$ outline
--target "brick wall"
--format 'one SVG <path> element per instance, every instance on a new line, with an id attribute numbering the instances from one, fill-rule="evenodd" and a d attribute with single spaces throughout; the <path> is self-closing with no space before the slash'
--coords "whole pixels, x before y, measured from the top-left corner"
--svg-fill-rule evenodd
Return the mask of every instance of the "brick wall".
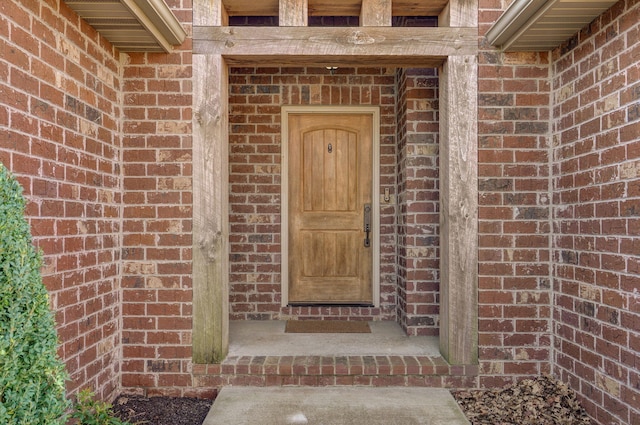
<path id="1" fill-rule="evenodd" d="M 101 397 L 108 399 L 118 391 L 120 350 L 120 213 L 122 181 L 120 175 L 120 115 L 121 65 L 111 46 L 60 1 L 12 0 L 0 2 L 0 161 L 18 177 L 28 201 L 27 211 L 36 245 L 44 252 L 43 280 L 50 292 L 52 305 L 55 310 L 60 342 L 59 353 L 71 375 L 67 387 L 70 394 L 82 387 L 90 387 Z"/>
<path id="2" fill-rule="evenodd" d="M 127 54 L 124 66 L 123 109 L 123 173 L 122 308 L 122 387 L 149 395 L 160 394 L 175 395 L 210 395 L 212 389 L 192 390 L 191 373 L 192 289 L 192 151 L 191 147 L 192 95 L 191 40 L 170 54 L 136 53 Z M 166 2 L 186 29 L 190 33 L 191 10 L 178 0 Z"/>
<path id="3" fill-rule="evenodd" d="M 554 371 L 579 392 L 590 415 L 602 423 L 640 423 L 640 276 L 640 66 L 640 1 L 621 1 L 553 53 L 554 142 L 553 146 L 554 232 L 554 318 L 555 344 Z"/>
<path id="4" fill-rule="evenodd" d="M 438 130 L 438 78 L 436 69 L 399 69 L 397 75 L 398 144 L 397 188 L 397 240 L 398 320 L 408 335 L 438 335 L 439 291 L 439 237 Z"/>
<path id="5" fill-rule="evenodd" d="M 230 80 L 230 115 L 231 301 L 232 319 L 264 320 L 291 317 L 337 317 L 391 320 L 396 316 L 396 297 L 403 325 L 410 334 L 437 335 L 437 271 L 438 267 L 437 246 L 438 199 L 437 184 L 437 112 L 436 89 L 438 82 L 434 70 L 412 70 L 400 73 L 398 78 L 406 79 L 408 98 L 396 95 L 398 83 L 394 69 L 338 69 L 333 76 L 326 69 L 284 68 L 233 68 Z M 280 106 L 302 104 L 348 105 L 381 105 L 382 123 L 381 146 L 381 194 L 387 187 L 393 196 L 390 202 L 381 204 L 381 305 L 379 309 L 351 307 L 317 308 L 305 307 L 281 308 L 280 263 Z M 402 281 L 401 289 L 397 288 L 396 214 L 406 235 L 401 243 Z M 408 133 L 408 142 L 401 145 L 397 160 L 395 145 L 397 126 Z M 402 125 L 396 122 L 395 111 L 403 101 L 407 103 Z M 405 176 L 396 208 L 396 171 Z"/>
<path id="6" fill-rule="evenodd" d="M 28 212 L 35 241 L 45 254 L 44 281 L 50 291 L 61 340 L 60 353 L 71 374 L 70 393 L 88 385 L 108 400 L 122 387 L 149 394 L 210 395 L 211 388 L 194 389 L 191 372 L 191 100 L 192 90 L 190 40 L 173 54 L 117 54 L 111 46 L 61 2 L 16 0 L 0 3 L 0 160 L 19 177 L 29 201 Z M 579 392 L 590 414 L 601 423 L 635 423 L 640 421 L 640 303 L 639 299 L 640 121 L 640 8 L 638 0 L 623 0 L 554 53 L 499 53 L 480 40 L 479 71 L 479 302 L 480 386 L 492 387 L 544 372 L 555 372 Z M 256 319 L 295 317 L 401 318 L 411 333 L 411 320 L 437 320 L 437 242 L 411 237 L 411 230 L 437 238 L 435 104 L 419 104 L 435 99 L 435 75 L 383 69 L 339 69 L 334 76 L 319 68 L 238 68 L 231 71 L 230 115 L 232 319 Z M 381 207 L 381 308 L 281 308 L 279 294 L 280 105 L 361 104 L 382 106 L 381 191 L 388 187 L 398 203 Z M 509 0 L 480 0 L 480 36 L 501 15 Z M 191 17 L 189 1 L 173 0 L 168 3 L 189 30 Z M 413 296 L 421 306 L 414 311 L 403 304 Z M 410 121 L 412 113 L 428 124 L 425 130 Z"/>
<path id="7" fill-rule="evenodd" d="M 384 68 L 338 69 L 333 75 L 325 68 L 232 68 L 230 72 L 230 147 L 230 282 L 231 318 L 237 320 L 263 320 L 296 317 L 338 317 L 358 319 L 390 320 L 395 317 L 396 292 L 394 231 L 395 213 L 393 206 L 381 206 L 381 253 L 380 266 L 381 296 L 379 308 L 361 307 L 281 307 L 280 260 L 280 212 L 280 154 L 280 109 L 282 105 L 376 105 L 381 107 L 380 174 L 381 187 L 389 187 L 393 193 L 395 185 L 395 71 Z"/>
<path id="8" fill-rule="evenodd" d="M 481 386 L 500 386 L 522 377 L 551 371 L 551 243 L 550 153 L 550 100 L 549 55 L 545 53 L 499 53 L 488 46 L 482 37 L 480 41 L 478 88 L 479 242 L 479 333 Z M 501 0 L 480 0 L 479 34 L 484 35 L 506 7 Z"/>

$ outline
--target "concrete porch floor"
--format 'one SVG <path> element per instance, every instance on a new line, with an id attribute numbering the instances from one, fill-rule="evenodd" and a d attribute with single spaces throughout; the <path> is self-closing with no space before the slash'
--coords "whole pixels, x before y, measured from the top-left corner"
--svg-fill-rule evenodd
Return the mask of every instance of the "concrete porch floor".
<path id="1" fill-rule="evenodd" d="M 389 321 L 379 321 L 369 322 L 371 334 L 338 333 L 334 334 L 288 334 L 284 332 L 286 321 L 230 321 L 229 352 L 229 357 L 254 356 L 352 356 L 356 355 L 377 356 L 413 356 L 440 357 L 439 348 L 439 338 L 430 336 L 407 336 L 397 323 Z"/>

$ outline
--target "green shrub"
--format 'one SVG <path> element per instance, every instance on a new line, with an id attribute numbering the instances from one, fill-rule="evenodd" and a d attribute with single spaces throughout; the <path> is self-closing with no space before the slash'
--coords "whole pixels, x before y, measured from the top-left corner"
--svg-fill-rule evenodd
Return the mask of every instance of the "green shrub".
<path id="1" fill-rule="evenodd" d="M 85 389 L 79 392 L 72 417 L 79 420 L 79 425 L 131 425 L 127 422 L 124 422 L 113 415 L 111 410 L 112 406 L 110 404 L 103 402 L 94 400 L 94 395 L 89 389 Z"/>
<path id="2" fill-rule="evenodd" d="M 50 309 L 48 295 L 40 274 L 42 262 L 40 254 L 33 246 L 29 226 L 24 217 L 26 203 L 22 195 L 22 188 L 1 163 L 0 166 L 0 424 L 14 425 L 37 425 L 62 424 L 66 422 L 65 413 L 69 404 L 65 397 L 64 383 L 66 376 L 63 363 L 57 358 L 57 337 L 53 315 Z"/>

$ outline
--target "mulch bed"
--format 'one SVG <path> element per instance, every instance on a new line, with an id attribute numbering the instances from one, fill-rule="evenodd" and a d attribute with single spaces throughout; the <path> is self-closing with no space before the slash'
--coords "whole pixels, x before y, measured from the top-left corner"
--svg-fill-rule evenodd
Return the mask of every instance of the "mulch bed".
<path id="1" fill-rule="evenodd" d="M 135 425 L 201 425 L 208 413 L 212 404 L 212 400 L 201 399 L 182 397 L 146 397 L 134 395 L 120 395 L 113 403 L 112 411 L 115 416 L 124 421 L 127 421 Z"/>
<path id="2" fill-rule="evenodd" d="M 591 421 L 579 403 L 574 392 L 563 383 L 547 375 L 531 379 L 525 379 L 516 384 L 497 390 L 474 390 L 454 391 L 452 394 L 472 425 L 592 425 Z M 191 398 L 159 397 L 149 398 L 131 395 L 120 395 L 113 404 L 114 415 L 135 425 L 202 425 L 213 401 Z"/>
<path id="3" fill-rule="evenodd" d="M 525 379 L 516 384 L 497 390 L 470 390 L 453 392 L 454 397 L 472 425 L 488 424 L 495 425 L 517 424 L 522 425 L 592 425 L 591 421 L 579 403 L 574 392 L 567 385 L 547 375 L 531 379 Z"/>

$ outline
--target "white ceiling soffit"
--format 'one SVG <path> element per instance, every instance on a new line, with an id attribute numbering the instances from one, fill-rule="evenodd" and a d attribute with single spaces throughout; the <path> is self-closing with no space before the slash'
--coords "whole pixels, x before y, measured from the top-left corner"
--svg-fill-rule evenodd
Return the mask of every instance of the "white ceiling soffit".
<path id="1" fill-rule="evenodd" d="M 515 0 L 486 34 L 490 44 L 504 51 L 550 51 L 574 35 L 618 1 L 616 0 Z"/>
<path id="2" fill-rule="evenodd" d="M 174 46 L 179 45 L 186 39 L 186 33 L 178 20 L 163 0 L 65 0 L 68 6 L 93 27 L 116 47 L 122 51 L 129 52 L 137 51 L 170 52 Z"/>

